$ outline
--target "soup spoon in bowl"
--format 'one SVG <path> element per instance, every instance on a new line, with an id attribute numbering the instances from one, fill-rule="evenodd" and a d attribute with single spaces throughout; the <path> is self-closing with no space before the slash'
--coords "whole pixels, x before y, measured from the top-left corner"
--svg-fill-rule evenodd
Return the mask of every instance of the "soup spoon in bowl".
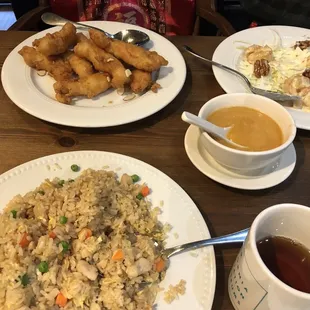
<path id="1" fill-rule="evenodd" d="M 183 112 L 181 117 L 184 122 L 194 125 L 215 136 L 223 140 L 228 143 L 232 146 L 246 150 L 248 148 L 245 146 L 243 146 L 236 143 L 231 140 L 227 137 L 228 133 L 232 127 L 227 127 L 223 128 L 215 125 L 214 124 L 203 119 L 191 113 L 187 112 Z"/>

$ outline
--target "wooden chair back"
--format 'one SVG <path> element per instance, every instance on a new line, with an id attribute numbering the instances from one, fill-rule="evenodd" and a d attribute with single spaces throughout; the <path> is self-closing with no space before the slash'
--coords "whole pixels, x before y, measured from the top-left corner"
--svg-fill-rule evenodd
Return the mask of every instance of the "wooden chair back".
<path id="1" fill-rule="evenodd" d="M 225 36 L 229 36 L 236 32 L 236 31 L 229 21 L 223 16 L 219 13 L 217 11 L 217 6 L 215 0 L 196 0 L 196 16 L 197 14 L 196 20 L 194 34 L 199 34 L 200 20 L 203 19 L 217 27 L 218 31 L 218 34 Z"/>
<path id="2" fill-rule="evenodd" d="M 218 30 L 218 34 L 228 36 L 236 32 L 235 30 L 228 20 L 220 14 L 217 11 L 215 0 L 196 0 L 196 20 L 195 24 L 194 35 L 199 35 L 200 22 L 202 18 L 203 19 L 212 24 L 216 26 Z M 27 30 L 39 31 L 45 28 L 41 20 L 41 15 L 50 9 L 48 0 L 39 0 L 39 6 L 36 8 L 30 11 L 17 20 L 8 30 L 20 30 L 18 31 Z"/>
<path id="3" fill-rule="evenodd" d="M 41 15 L 45 12 L 49 11 L 50 9 L 49 4 L 49 0 L 39 0 L 39 6 L 28 12 L 18 19 L 8 30 L 23 31 L 38 31 L 42 30 L 46 27 L 41 20 Z"/>

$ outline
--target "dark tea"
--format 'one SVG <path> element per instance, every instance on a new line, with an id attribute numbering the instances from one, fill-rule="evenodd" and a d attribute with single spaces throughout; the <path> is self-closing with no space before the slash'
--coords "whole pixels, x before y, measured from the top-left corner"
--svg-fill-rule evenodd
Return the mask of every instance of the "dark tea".
<path id="1" fill-rule="evenodd" d="M 274 275 L 283 282 L 295 289 L 303 292 L 310 293 L 310 250 L 301 244 L 288 238 L 276 236 L 270 236 L 257 242 L 257 247 L 260 255 L 265 264 Z"/>

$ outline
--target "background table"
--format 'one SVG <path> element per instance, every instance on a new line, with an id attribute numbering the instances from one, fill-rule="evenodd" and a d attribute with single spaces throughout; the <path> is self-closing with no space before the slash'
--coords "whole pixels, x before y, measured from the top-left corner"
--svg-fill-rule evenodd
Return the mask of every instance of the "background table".
<path id="1" fill-rule="evenodd" d="M 216 81 L 210 68 L 189 55 L 184 55 L 188 70 L 186 82 L 183 89 L 176 99 L 164 109 L 151 117 L 135 123 L 119 127 L 98 129 L 71 128 L 47 123 L 27 114 L 12 103 L 6 95 L 1 84 L 0 93 L 0 174 L 18 165 L 39 157 L 60 152 L 83 150 L 99 150 L 119 153 L 134 157 L 150 164 L 167 174 L 183 187 L 196 203 L 204 217 L 213 237 L 239 230 L 248 227 L 258 213 L 267 207 L 278 203 L 291 202 L 310 205 L 310 160 L 309 156 L 310 148 L 309 134 L 305 131 L 299 131 L 295 140 L 295 144 L 297 155 L 297 164 L 294 172 L 285 182 L 273 188 L 260 191 L 244 191 L 228 188 L 212 181 L 197 170 L 188 159 L 184 149 L 184 136 L 188 126 L 180 118 L 182 111 L 186 110 L 196 114 L 203 104 L 210 99 L 224 92 Z M 217 283 L 215 299 L 212 310 L 224 310 L 233 309 L 227 293 L 227 280 L 230 269 L 238 252 L 238 248 L 216 248 L 217 268 Z M 214 51 L 223 38 L 217 37 L 173 37 L 172 42 L 180 48 L 185 43 L 206 57 L 211 58 Z M 13 47 L 34 33 L 27 32 L 0 32 L 0 67 Z"/>

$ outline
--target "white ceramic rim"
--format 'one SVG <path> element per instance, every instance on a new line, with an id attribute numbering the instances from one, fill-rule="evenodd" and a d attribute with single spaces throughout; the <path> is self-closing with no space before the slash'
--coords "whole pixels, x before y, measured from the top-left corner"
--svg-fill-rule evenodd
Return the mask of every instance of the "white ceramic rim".
<path id="1" fill-rule="evenodd" d="M 292 143 L 295 138 L 297 130 L 294 120 L 289 112 L 282 106 L 278 103 L 268 98 L 260 96 L 255 94 L 237 93 L 231 93 L 229 94 L 224 94 L 213 98 L 204 104 L 201 108 L 198 115 L 200 118 L 205 113 L 203 113 L 206 108 L 208 104 L 213 104 L 219 99 L 225 97 L 234 97 L 238 96 L 249 97 L 259 97 L 260 99 L 270 103 L 270 104 L 275 105 L 280 109 L 284 111 L 291 122 L 291 133 L 289 137 L 286 142 L 276 148 L 269 150 L 265 151 L 257 152 L 244 151 L 231 148 L 221 144 L 214 139 L 205 131 L 201 130 L 202 134 L 207 138 L 209 142 L 226 151 L 237 154 L 246 155 L 250 155 L 255 157 L 265 155 L 269 155 L 280 151 L 288 147 Z M 273 119 L 269 114 L 268 116 Z"/>
<path id="2" fill-rule="evenodd" d="M 289 203 L 283 203 L 285 204 L 280 204 L 269 207 L 261 212 L 255 219 L 252 224 L 250 230 L 252 231 L 249 235 L 249 240 L 250 244 L 259 263 L 264 272 L 276 282 L 280 286 L 286 291 L 299 297 L 304 298 L 310 300 L 310 294 L 308 293 L 302 292 L 291 287 L 286 284 L 279 279 L 270 271 L 261 258 L 257 248 L 256 241 L 257 229 L 260 224 L 268 214 L 271 211 L 276 211 L 280 212 L 282 208 L 283 209 L 288 209 L 297 208 L 309 212 L 309 218 L 310 216 L 310 208 L 306 206 L 297 204 Z"/>
<path id="3" fill-rule="evenodd" d="M 27 113 L 32 115 L 40 119 L 53 123 L 67 126 L 87 128 L 99 128 L 117 126 L 135 122 L 150 116 L 165 108 L 168 104 L 172 102 L 182 89 L 185 82 L 187 71 L 185 61 L 181 53 L 174 44 L 162 36 L 150 30 L 130 24 L 116 22 L 102 21 L 92 21 L 84 23 L 100 28 L 103 28 L 112 33 L 128 28 L 140 30 L 148 34 L 151 40 L 149 44 L 169 61 L 169 65 L 166 68 L 167 72 L 162 77 L 160 72 L 158 83 L 162 83 L 162 88 L 156 93 L 149 92 L 129 102 L 120 104 L 105 106 L 91 106 L 92 102 L 90 99 L 88 106 L 81 106 L 67 105 L 59 103 L 54 99 L 41 92 L 34 84 L 32 77 L 32 69 L 26 66 L 18 52 L 23 46 L 27 45 L 31 46 L 33 40 L 41 37 L 47 33 L 57 31 L 60 27 L 51 28 L 38 33 L 28 38 L 15 47 L 8 56 L 5 61 L 2 68 L 1 77 L 2 84 L 5 91 L 8 96 L 16 105 Z M 93 102 L 106 103 L 108 97 L 99 98 Z"/>

